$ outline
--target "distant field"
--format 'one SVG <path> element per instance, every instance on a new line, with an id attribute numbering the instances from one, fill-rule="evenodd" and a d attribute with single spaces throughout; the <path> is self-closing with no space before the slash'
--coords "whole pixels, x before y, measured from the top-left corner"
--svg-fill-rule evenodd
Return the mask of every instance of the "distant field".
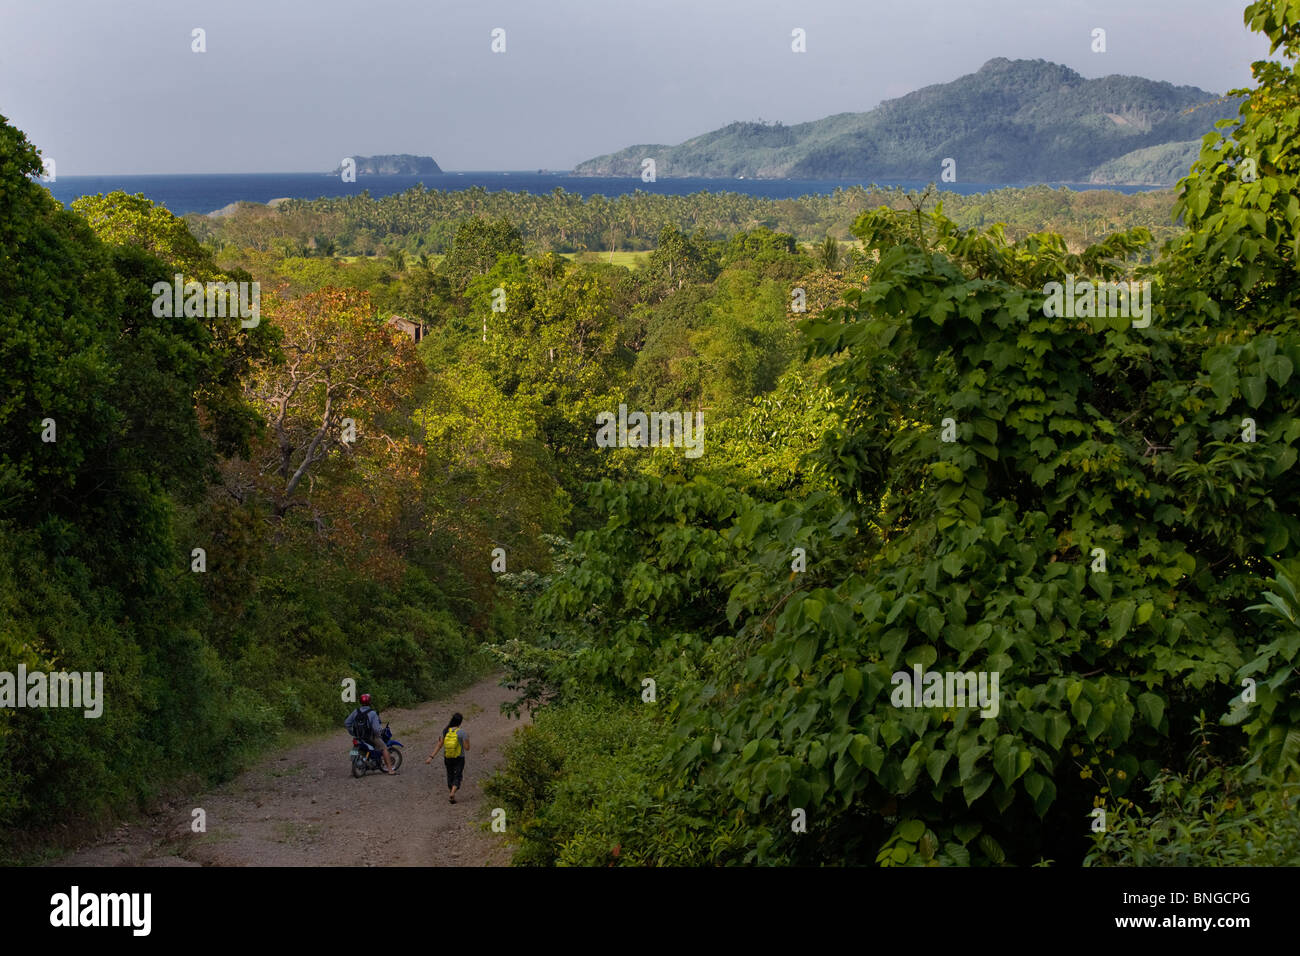
<path id="1" fill-rule="evenodd" d="M 811 256 L 816 257 L 822 242 L 799 242 L 795 245 L 802 251 Z M 853 248 L 861 249 L 861 243 L 857 240 L 848 240 L 836 239 L 842 254 Z"/>
<path id="2" fill-rule="evenodd" d="M 610 263 L 630 269 L 641 268 L 648 260 L 653 250 L 643 251 L 616 251 L 612 253 L 606 252 L 593 252 L 561 253 L 564 257 L 574 261 L 593 263 Z M 350 263 L 362 261 L 376 261 L 385 258 L 380 256 L 353 256 L 335 256 L 338 261 Z M 445 254 L 429 254 L 428 258 L 431 266 L 436 266 L 445 258 Z M 415 257 L 408 255 L 408 265 L 415 263 Z"/>
<path id="3" fill-rule="evenodd" d="M 377 261 L 385 259 L 385 256 L 369 255 L 371 256 L 355 255 L 347 256 L 334 256 L 333 258 L 338 261 L 348 263 L 353 263 L 363 261 Z M 445 254 L 428 254 L 428 258 L 430 265 L 437 265 L 445 258 Z M 407 258 L 408 267 L 417 264 L 417 257 L 408 253 Z"/>
<path id="4" fill-rule="evenodd" d="M 561 255 L 574 261 L 608 263 L 632 269 L 641 268 L 649 259 L 653 250 L 639 251 L 590 252 L 572 253 L 562 253 Z"/>

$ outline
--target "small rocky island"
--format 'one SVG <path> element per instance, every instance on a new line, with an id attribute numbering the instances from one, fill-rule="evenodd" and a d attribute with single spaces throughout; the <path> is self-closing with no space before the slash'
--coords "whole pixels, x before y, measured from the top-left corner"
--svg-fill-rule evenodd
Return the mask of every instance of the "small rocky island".
<path id="1" fill-rule="evenodd" d="M 388 154 L 372 156 L 357 156 L 351 157 L 355 162 L 357 175 L 409 175 L 444 174 L 433 158 L 408 154 Z M 339 175 L 343 168 L 341 164 L 333 170 L 332 175 Z"/>

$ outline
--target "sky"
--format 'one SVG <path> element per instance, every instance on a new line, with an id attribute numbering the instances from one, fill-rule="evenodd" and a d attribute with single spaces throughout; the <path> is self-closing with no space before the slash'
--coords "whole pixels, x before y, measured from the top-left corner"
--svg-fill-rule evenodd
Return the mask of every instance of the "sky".
<path id="1" fill-rule="evenodd" d="M 1267 42 L 1244 27 L 1242 0 L 468 0 L 0 0 L 0 113 L 57 163 L 58 175 L 330 171 L 348 156 L 403 152 L 433 156 L 444 170 L 568 170 L 584 159 L 638 144 L 674 144 L 737 120 L 803 122 L 838 113 L 866 111 L 884 100 L 973 72 L 992 57 L 1043 59 L 1069 66 L 1087 78 L 1126 73 L 1219 92 L 1250 85 L 1250 62 L 1268 57 Z M 792 52 L 792 30 L 805 30 L 806 53 Z M 1106 30 L 1106 52 L 1092 51 L 1094 28 Z M 207 52 L 194 52 L 193 30 L 203 29 Z M 493 53 L 493 30 L 504 30 L 505 52 Z"/>

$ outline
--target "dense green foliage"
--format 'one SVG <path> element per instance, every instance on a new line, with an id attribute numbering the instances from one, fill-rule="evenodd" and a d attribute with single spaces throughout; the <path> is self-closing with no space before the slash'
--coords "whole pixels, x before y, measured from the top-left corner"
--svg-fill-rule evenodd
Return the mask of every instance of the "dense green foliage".
<path id="1" fill-rule="evenodd" d="M 307 461 L 312 489 L 298 493 L 248 477 L 248 466 L 269 448 L 256 383 L 286 382 L 281 339 L 303 327 L 294 368 L 321 368 L 332 359 L 327 343 L 269 298 L 262 323 L 244 329 L 236 319 L 157 316 L 152 286 L 178 272 L 198 281 L 252 279 L 246 273 L 223 274 L 179 220 L 138 196 L 90 197 L 65 212 L 31 176 L 42 167 L 37 153 L 14 128 L 0 120 L 0 360 L 7 396 L 0 406 L 0 671 L 102 672 L 102 715 L 86 717 L 83 709 L 4 707 L 0 712 L 0 817 L 8 853 L 24 854 L 20 834 L 39 840 L 50 826 L 71 821 L 93 822 L 146 801 L 181 779 L 222 777 L 284 729 L 336 727 L 341 717 L 340 680 L 355 677 L 386 706 L 421 700 L 482 667 L 463 576 L 452 566 L 397 538 L 400 520 L 371 502 L 347 523 L 321 506 L 324 501 L 345 504 L 378 471 L 401 492 L 400 471 L 363 441 L 350 461 Z M 352 398 L 346 408 L 367 427 L 384 415 L 380 380 L 402 366 L 391 339 L 360 302 L 357 327 L 335 326 L 348 358 L 331 372 L 340 382 L 365 382 L 368 399 Z M 286 403 L 278 432 L 295 466 L 302 462 L 295 428 L 320 411 L 321 394 L 306 384 Z M 349 379 L 342 366 L 362 369 L 362 340 L 385 350 L 380 377 Z"/>
<path id="2" fill-rule="evenodd" d="M 485 794 L 499 805 L 513 808 L 524 848 L 514 861 L 521 865 L 599 866 L 616 863 L 635 865 L 696 865 L 707 862 L 707 848 L 699 837 L 708 829 L 707 823 L 680 811 L 666 815 L 661 810 L 666 783 L 654 773 L 665 751 L 664 727 L 650 708 L 631 710 L 605 702 L 584 702 L 562 710 L 544 710 L 534 724 L 520 730 L 507 749 L 508 768 L 485 785 Z"/>
<path id="3" fill-rule="evenodd" d="M 1194 139 L 1236 108 L 1203 90 L 1128 76 L 1086 79 L 1066 67 L 1042 61 L 995 58 L 974 73 L 887 101 L 867 113 L 845 113 L 797 125 L 734 123 L 675 146 L 639 145 L 580 163 L 574 172 L 587 175 L 640 176 L 644 157 L 654 158 L 658 177 L 785 177 L 797 179 L 937 179 L 942 161 L 954 157 L 961 182 L 1088 182 L 1095 168 L 1133 150 Z M 1155 182 L 1171 184 L 1177 174 Z"/>
<path id="4" fill-rule="evenodd" d="M 1085 861 L 1091 866 L 1300 866 L 1300 818 L 1297 814 L 1298 784 L 1281 773 L 1261 773 L 1257 760 L 1241 767 L 1230 764 L 1216 754 L 1215 730 L 1202 719 L 1193 734 L 1195 741 L 1184 772 L 1161 771 L 1148 786 L 1147 812 L 1139 812 L 1126 805 L 1108 819 L 1107 832 L 1094 835 L 1094 845 Z"/>
<path id="5" fill-rule="evenodd" d="M 1295 835 L 1278 811 L 1291 811 L 1300 750 L 1295 676 L 1300 610 L 1293 587 L 1300 544 L 1294 469 L 1300 437 L 1300 330 L 1296 325 L 1300 97 L 1293 68 L 1258 63 L 1238 121 L 1207 137 L 1176 207 L 1189 227 L 1150 257 L 1146 230 L 1119 232 L 1076 253 L 1051 233 L 1009 241 L 1001 229 L 964 230 L 940 212 L 869 211 L 855 225 L 870 266 L 867 285 L 801 325 L 808 350 L 826 360 L 840 426 L 825 432 L 819 453 L 832 492 L 766 502 L 701 478 L 602 483 L 591 491 L 602 524 L 576 536 L 570 560 L 537 600 L 543 657 L 523 655 L 534 699 L 550 694 L 553 727 L 596 689 L 629 710 L 654 709 L 663 725 L 658 767 L 616 798 L 654 816 L 655 825 L 608 823 L 603 799 L 563 831 L 594 847 L 622 842 L 629 860 L 672 859 L 670 819 L 705 820 L 695 838 L 710 862 L 948 864 L 1211 861 L 1269 863 L 1294 861 Z M 1111 315 L 1064 316 L 1044 306 L 1047 284 L 1072 276 L 1151 283 L 1151 322 Z M 998 675 L 1000 703 L 992 712 L 948 700 L 917 708 L 893 696 L 896 671 Z M 1246 18 L 1294 57 L 1300 4 L 1253 4 Z M 1171 773 L 1194 739 L 1203 755 L 1186 776 Z M 1089 841 L 1093 809 L 1111 813 L 1114 829 Z M 632 740 L 612 761 L 644 760 L 651 752 Z M 1207 732 L 1204 713 L 1222 714 L 1223 732 Z M 525 833 L 520 860 L 540 852 Z M 555 737 L 562 768 L 575 759 Z"/>

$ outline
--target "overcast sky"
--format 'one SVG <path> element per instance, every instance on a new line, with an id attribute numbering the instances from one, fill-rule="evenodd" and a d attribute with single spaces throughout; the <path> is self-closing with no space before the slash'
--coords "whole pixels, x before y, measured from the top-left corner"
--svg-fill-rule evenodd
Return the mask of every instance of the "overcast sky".
<path id="1" fill-rule="evenodd" d="M 1267 56 L 1267 43 L 1244 28 L 1240 0 L 0 0 L 0 112 L 57 163 L 58 175 L 154 173 L 329 171 L 345 156 L 406 152 L 432 156 L 447 170 L 569 169 L 584 159 L 634 144 L 678 142 L 736 120 L 802 122 L 845 111 L 865 111 L 885 99 L 972 72 L 991 57 L 1040 58 L 1067 65 L 1087 77 L 1129 73 L 1220 93 L 1250 83 L 1249 63 Z M 807 53 L 791 52 L 791 30 L 806 30 Z M 193 28 L 206 30 L 206 53 L 191 52 Z M 1091 33 L 1106 29 L 1107 53 L 1093 53 Z M 505 29 L 505 53 L 491 52 L 493 28 Z"/>

